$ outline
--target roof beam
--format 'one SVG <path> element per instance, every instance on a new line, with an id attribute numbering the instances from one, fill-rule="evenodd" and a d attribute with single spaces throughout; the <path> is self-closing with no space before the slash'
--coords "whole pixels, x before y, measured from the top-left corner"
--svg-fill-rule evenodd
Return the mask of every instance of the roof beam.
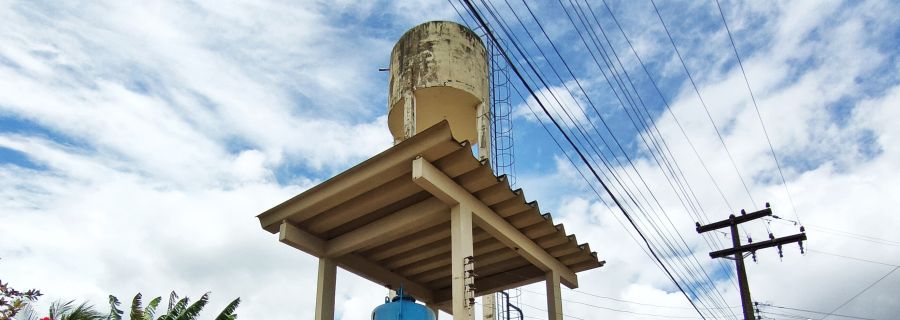
<path id="1" fill-rule="evenodd" d="M 385 182 L 402 175 L 407 171 L 407 162 L 423 150 L 428 150 L 432 153 L 425 156 L 438 158 L 457 150 L 462 147 L 456 141 L 451 138 L 449 125 L 445 120 L 418 134 L 346 171 L 264 212 L 257 216 L 263 228 L 273 233 L 277 231 L 277 224 L 283 220 L 289 219 L 295 222 L 300 222 L 311 218 L 326 210 L 339 205 L 343 199 L 353 198 L 377 187 Z"/>
<path id="2" fill-rule="evenodd" d="M 448 220 L 448 207 L 438 199 L 430 198 L 405 208 L 378 220 L 328 241 L 326 248 L 326 255 L 333 257 L 341 256 L 355 251 L 359 251 L 374 247 L 440 224 Z"/>
<path id="3" fill-rule="evenodd" d="M 402 285 L 404 291 L 417 299 L 426 303 L 430 303 L 434 302 L 434 292 L 421 284 L 390 271 L 356 254 L 350 254 L 336 259 L 336 260 L 341 267 L 373 282 L 378 283 L 391 289 L 396 290 Z"/>
<path id="4" fill-rule="evenodd" d="M 469 192 L 423 158 L 418 157 L 412 161 L 412 177 L 414 182 L 448 205 L 463 204 L 472 210 L 475 223 L 500 241 L 520 254 L 543 271 L 554 271 L 559 274 L 562 282 L 569 288 L 576 288 L 578 284 L 576 274 L 557 259 L 552 256 Z"/>
<path id="5" fill-rule="evenodd" d="M 279 241 L 317 257 L 324 257 L 326 246 L 326 242 L 320 238 L 305 231 L 285 220 L 280 224 L 279 231 Z"/>

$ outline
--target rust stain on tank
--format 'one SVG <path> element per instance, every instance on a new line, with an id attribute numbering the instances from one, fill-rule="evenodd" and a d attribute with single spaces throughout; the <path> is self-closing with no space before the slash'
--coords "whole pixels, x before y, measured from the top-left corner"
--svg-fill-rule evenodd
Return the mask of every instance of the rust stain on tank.
<path id="1" fill-rule="evenodd" d="M 482 102 L 487 101 L 489 92 L 488 79 L 487 53 L 484 45 L 476 34 L 466 27 L 453 22 L 443 21 L 431 21 L 414 27 L 402 35 L 394 47 L 391 54 L 388 107 L 389 111 L 389 124 L 397 121 L 396 108 L 403 108 L 404 97 L 412 93 L 423 101 L 440 97 L 448 102 L 458 101 L 465 101 L 466 106 L 462 107 L 449 103 L 444 108 L 474 108 Z M 459 93 L 448 92 L 438 95 L 433 91 L 426 97 L 419 97 L 418 91 L 430 88 L 440 88 L 457 89 Z M 417 114 L 420 103 L 417 102 Z M 391 125 L 394 135 L 396 130 Z"/>

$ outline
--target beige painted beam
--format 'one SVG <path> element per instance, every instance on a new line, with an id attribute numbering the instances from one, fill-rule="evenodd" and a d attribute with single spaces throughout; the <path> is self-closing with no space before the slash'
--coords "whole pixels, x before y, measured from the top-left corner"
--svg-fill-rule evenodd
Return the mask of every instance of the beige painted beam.
<path id="1" fill-rule="evenodd" d="M 575 273 L 494 212 L 478 199 L 423 158 L 417 157 L 413 162 L 413 181 L 449 205 L 460 204 L 470 207 L 473 213 L 475 223 L 480 227 L 511 248 L 518 251 L 523 257 L 545 271 L 554 271 L 559 274 L 562 282 L 569 288 L 577 288 L 578 284 Z"/>
<path id="2" fill-rule="evenodd" d="M 561 296 L 560 279 L 559 275 L 551 271 L 546 274 L 546 292 L 547 302 L 548 320 L 563 320 L 563 313 Z"/>
<path id="3" fill-rule="evenodd" d="M 344 234 L 328 241 L 326 248 L 326 256 L 338 257 L 352 252 L 374 247 L 403 237 L 417 232 L 422 229 L 428 228 L 443 223 L 446 219 L 447 205 L 435 198 L 430 198 L 421 202 L 398 211 L 386 217 L 370 223 L 353 231 Z"/>
<path id="4" fill-rule="evenodd" d="M 451 269 L 452 291 L 452 307 L 454 320 L 472 320 L 474 315 L 472 306 L 469 302 L 467 269 L 467 264 L 473 263 L 472 259 L 473 255 L 472 226 L 472 213 L 470 208 L 463 205 L 456 205 L 451 208 L 451 236 L 452 248 L 451 253 L 452 265 Z"/>
<path id="5" fill-rule="evenodd" d="M 411 182 L 408 176 L 403 175 L 378 187 L 381 190 L 390 190 L 390 192 L 368 192 L 325 211 L 303 223 L 307 230 L 317 233 L 323 233 L 339 226 L 347 221 L 351 221 L 361 217 L 373 211 L 373 208 L 381 208 L 393 203 L 403 200 L 421 191 L 421 188 Z"/>
<path id="6" fill-rule="evenodd" d="M 319 258 L 316 298 L 315 320 L 334 320 L 335 293 L 336 277 L 336 265 L 332 259 L 326 258 Z"/>
<path id="7" fill-rule="evenodd" d="M 283 220 L 279 228 L 279 241 L 317 257 L 323 257 L 325 251 L 326 243 L 325 241 L 301 229 L 286 221 Z"/>
<path id="8" fill-rule="evenodd" d="M 427 129 L 398 145 L 369 159 L 362 163 L 258 215 L 262 228 L 274 233 L 278 230 L 278 223 L 286 219 L 296 222 L 304 221 L 326 210 L 341 204 L 344 200 L 356 197 L 408 172 L 408 161 L 424 150 L 428 150 L 428 154 L 421 154 L 430 159 L 437 159 L 459 149 L 460 145 L 451 138 L 450 127 L 448 123 L 444 121 Z"/>
<path id="9" fill-rule="evenodd" d="M 391 289 L 398 288 L 402 285 L 404 289 L 404 292 L 425 303 L 433 302 L 434 298 L 433 291 L 418 283 L 384 268 L 362 257 L 355 254 L 349 254 L 336 259 L 342 268 L 358 275 L 371 281 L 387 287 Z"/>

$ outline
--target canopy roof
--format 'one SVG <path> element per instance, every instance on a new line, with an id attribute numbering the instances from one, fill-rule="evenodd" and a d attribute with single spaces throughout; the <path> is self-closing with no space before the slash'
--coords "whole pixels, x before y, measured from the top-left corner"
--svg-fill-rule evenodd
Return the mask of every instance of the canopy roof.
<path id="1" fill-rule="evenodd" d="M 483 217 L 499 216 L 494 220 L 476 220 L 473 232 L 476 294 L 481 295 L 544 280 L 549 268 L 564 269 L 562 280 L 569 287 L 577 287 L 576 272 L 597 268 L 604 264 L 587 244 L 578 244 L 575 236 L 566 234 L 563 224 L 554 224 L 550 213 L 542 214 L 536 201 L 528 202 L 522 190 L 511 190 L 505 176 L 495 176 L 489 165 L 476 159 L 468 142 L 459 142 L 453 139 L 447 121 L 435 125 L 318 185 L 258 215 L 262 228 L 278 235 L 280 241 L 318 257 L 332 258 L 343 268 L 377 283 L 396 289 L 402 284 L 406 292 L 423 301 L 440 305 L 443 310 L 451 297 L 451 272 L 450 199 L 428 186 L 440 179 L 479 204 Z"/>

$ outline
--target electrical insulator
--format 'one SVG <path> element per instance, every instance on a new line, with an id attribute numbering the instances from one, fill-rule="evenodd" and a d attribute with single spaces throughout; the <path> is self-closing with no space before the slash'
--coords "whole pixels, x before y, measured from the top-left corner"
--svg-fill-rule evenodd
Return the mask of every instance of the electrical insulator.
<path id="1" fill-rule="evenodd" d="M 753 243 L 752 236 L 751 238 L 748 234 L 747 241 L 748 239 L 748 243 L 752 244 Z"/>
<path id="2" fill-rule="evenodd" d="M 780 243 L 777 247 L 780 259 L 781 258 L 783 258 L 782 244 L 781 246 Z"/>
<path id="3" fill-rule="evenodd" d="M 746 211 L 743 209 L 741 209 L 741 215 L 746 215 Z"/>
<path id="4" fill-rule="evenodd" d="M 757 257 L 755 251 L 751 251 L 752 258 L 755 263 L 758 262 L 757 259 Z"/>
<path id="5" fill-rule="evenodd" d="M 801 225 L 800 228 L 800 232 L 805 232 L 805 227 Z"/>
<path id="6" fill-rule="evenodd" d="M 798 242 L 799 245 L 801 254 L 805 254 L 804 245 L 803 247 L 803 242 L 801 241 Z"/>
<path id="7" fill-rule="evenodd" d="M 769 238 L 770 240 L 774 240 L 775 238 L 773 234 L 773 233 L 770 232 L 769 234 Z"/>
<path id="8" fill-rule="evenodd" d="M 770 203 L 768 202 L 766 202 L 765 205 L 766 208 L 770 208 Z"/>

